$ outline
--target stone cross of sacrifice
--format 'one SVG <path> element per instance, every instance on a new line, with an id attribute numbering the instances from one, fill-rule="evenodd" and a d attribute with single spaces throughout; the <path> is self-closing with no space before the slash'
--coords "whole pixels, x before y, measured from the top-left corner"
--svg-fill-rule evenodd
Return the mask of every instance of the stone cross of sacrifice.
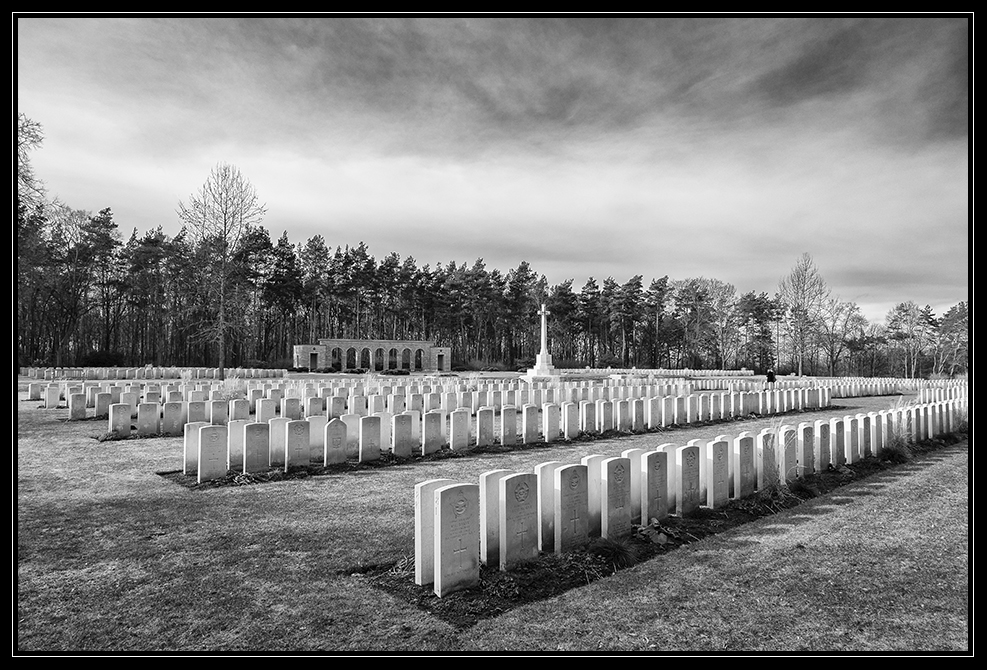
<path id="1" fill-rule="evenodd" d="M 542 304 L 538 313 L 541 317 L 541 353 L 543 356 L 547 354 L 547 324 L 546 317 L 551 313 L 546 308 L 545 304 Z"/>

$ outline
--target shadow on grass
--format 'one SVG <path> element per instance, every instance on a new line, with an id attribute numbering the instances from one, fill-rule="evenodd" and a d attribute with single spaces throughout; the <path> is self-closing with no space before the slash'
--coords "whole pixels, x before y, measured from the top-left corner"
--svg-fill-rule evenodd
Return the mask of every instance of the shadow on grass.
<path id="1" fill-rule="evenodd" d="M 430 585 L 421 586 L 414 583 L 414 557 L 406 557 L 396 564 L 361 567 L 356 570 L 365 575 L 373 586 L 461 629 L 468 629 L 484 619 L 492 618 L 525 604 L 553 597 L 611 575 L 623 568 L 656 558 L 676 549 L 756 520 L 777 515 L 781 511 L 796 508 L 812 498 L 827 495 L 826 504 L 802 507 L 805 512 L 778 518 L 778 527 L 765 526 L 758 532 L 782 534 L 789 527 L 816 516 L 825 514 L 837 505 L 847 505 L 860 495 L 875 495 L 885 484 L 878 480 L 871 486 L 854 488 L 852 496 L 827 494 L 851 483 L 864 482 L 873 476 L 904 477 L 932 458 L 943 459 L 947 454 L 936 455 L 936 451 L 949 449 L 961 440 L 956 436 L 956 441 L 934 440 L 916 446 L 914 461 L 900 466 L 869 457 L 852 464 L 806 477 L 798 487 L 799 496 L 785 486 L 767 495 L 732 501 L 722 509 L 701 508 L 696 514 L 685 518 L 675 515 L 645 526 L 633 526 L 632 536 L 620 542 L 624 549 L 619 552 L 632 558 L 627 564 L 615 561 L 614 553 L 593 545 L 563 555 L 545 554 L 503 573 L 495 567 L 481 566 L 479 582 L 476 586 L 438 598 Z"/>

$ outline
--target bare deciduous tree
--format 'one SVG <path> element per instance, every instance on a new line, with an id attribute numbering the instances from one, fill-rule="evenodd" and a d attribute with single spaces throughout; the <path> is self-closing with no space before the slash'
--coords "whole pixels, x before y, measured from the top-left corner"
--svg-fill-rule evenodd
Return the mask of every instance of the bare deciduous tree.
<path id="1" fill-rule="evenodd" d="M 903 354 L 903 376 L 914 379 L 918 374 L 919 360 L 922 353 L 931 340 L 934 326 L 931 308 L 927 306 L 924 310 L 913 301 L 907 301 L 898 304 L 888 312 L 886 319 L 889 339 L 892 343 L 896 343 Z"/>
<path id="2" fill-rule="evenodd" d="M 819 335 L 819 342 L 828 359 L 829 376 L 837 376 L 837 366 L 841 356 L 847 351 L 847 342 L 861 334 L 866 325 L 866 319 L 860 314 L 859 307 L 853 302 L 843 302 L 836 298 L 830 298 L 825 301 L 822 308 Z"/>
<path id="3" fill-rule="evenodd" d="M 803 373 L 803 361 L 817 329 L 821 310 L 830 292 L 829 288 L 816 267 L 810 254 L 804 252 L 788 276 L 782 279 L 779 285 L 779 293 L 786 308 L 785 322 L 797 367 L 797 373 L 800 377 Z"/>
<path id="4" fill-rule="evenodd" d="M 23 113 L 19 113 L 18 118 L 17 147 L 17 195 L 19 200 L 29 212 L 45 202 L 45 187 L 43 182 L 36 177 L 30 162 L 30 152 L 40 147 L 43 141 L 43 132 L 40 124 L 30 119 Z"/>
<path id="5" fill-rule="evenodd" d="M 225 163 L 220 163 L 214 168 L 199 191 L 191 195 L 187 205 L 180 201 L 177 213 L 200 248 L 207 249 L 213 282 L 216 288 L 214 312 L 215 320 L 205 331 L 206 336 L 217 344 L 220 379 L 225 377 L 226 341 L 232 325 L 228 296 L 236 268 L 234 261 L 237 251 L 251 226 L 259 225 L 267 211 L 265 206 L 260 203 L 255 189 L 236 167 Z"/>

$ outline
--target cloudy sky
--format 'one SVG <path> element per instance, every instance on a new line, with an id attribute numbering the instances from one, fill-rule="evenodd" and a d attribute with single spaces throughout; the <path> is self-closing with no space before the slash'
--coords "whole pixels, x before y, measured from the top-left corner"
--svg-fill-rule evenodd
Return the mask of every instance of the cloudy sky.
<path id="1" fill-rule="evenodd" d="M 552 284 L 571 279 L 577 293 L 590 277 L 602 279 L 711 277 L 733 284 L 738 292 L 774 292 L 803 252 L 809 253 L 836 297 L 857 303 L 873 323 L 897 303 L 910 300 L 942 312 L 969 296 L 969 27 L 967 17 L 641 18 L 346 18 L 342 17 L 228 18 L 16 18 L 17 110 L 43 126 L 44 143 L 30 160 L 51 194 L 77 210 L 111 209 L 125 237 L 159 227 L 172 236 L 181 228 L 176 212 L 220 161 L 233 164 L 248 178 L 269 210 L 263 224 L 275 240 L 285 231 L 294 244 L 320 234 L 331 248 L 365 242 L 378 260 L 392 251 L 426 265 L 483 261 L 505 273 L 526 261 Z"/>

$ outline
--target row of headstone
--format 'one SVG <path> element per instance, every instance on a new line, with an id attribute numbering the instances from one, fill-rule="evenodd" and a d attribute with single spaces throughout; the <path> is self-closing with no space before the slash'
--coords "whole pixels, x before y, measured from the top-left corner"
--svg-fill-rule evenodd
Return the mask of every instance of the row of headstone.
<path id="1" fill-rule="evenodd" d="M 881 453 L 893 435 L 903 435 L 913 442 L 951 431 L 963 405 L 957 400 L 931 402 L 864 414 L 765 429 L 756 434 L 720 435 L 708 441 L 692 440 L 685 445 L 661 444 L 652 450 L 630 449 L 615 457 L 588 455 L 573 465 L 555 461 L 538 464 L 530 474 L 498 469 L 482 473 L 477 484 L 437 478 L 415 486 L 415 578 L 417 585 L 431 585 L 440 597 L 478 584 L 481 564 L 507 570 L 542 553 L 570 552 L 597 537 L 617 539 L 630 535 L 635 524 L 645 525 L 673 514 L 688 516 L 703 506 L 714 509 L 782 483 Z"/>
<path id="2" fill-rule="evenodd" d="M 495 435 L 495 407 L 480 407 L 474 417 L 471 408 L 459 408 L 448 412 L 443 408 L 422 412 L 416 409 L 395 412 L 366 410 L 361 403 L 358 408 L 330 403 L 326 414 L 329 419 L 340 418 L 354 429 L 361 417 L 380 415 L 384 424 L 381 446 L 406 456 L 420 446 L 423 455 L 445 448 L 457 449 L 491 445 L 498 441 L 504 445 L 574 439 L 581 434 L 597 434 L 609 432 L 641 432 L 669 425 L 721 420 L 752 413 L 768 414 L 809 407 L 827 406 L 828 400 L 824 394 L 771 392 L 761 392 L 756 394 L 703 394 L 660 398 L 572 403 L 515 406 L 509 405 L 500 408 L 500 431 Z M 387 423 L 404 414 L 410 415 L 415 435 L 404 440 L 394 429 L 387 431 Z"/>
<path id="3" fill-rule="evenodd" d="M 110 404 L 123 402 L 131 405 L 132 416 L 145 415 L 151 421 L 155 412 L 159 413 L 161 433 L 168 435 L 180 434 L 183 423 L 201 421 L 221 424 L 230 419 L 247 419 L 252 413 L 259 422 L 276 417 L 301 418 L 323 414 L 330 419 L 347 415 L 398 414 L 408 411 L 416 412 L 419 418 L 434 410 L 448 413 L 466 408 L 471 416 L 476 415 L 476 430 L 467 434 L 466 443 L 481 446 L 493 443 L 492 415 L 487 410 L 502 411 L 501 398 L 509 402 L 524 392 L 486 393 L 482 392 L 374 395 L 349 395 L 338 388 L 333 396 L 313 385 L 294 389 L 268 384 L 247 390 L 249 398 L 229 401 L 215 399 L 224 389 L 200 385 L 89 385 L 83 398 L 80 387 L 38 384 L 29 386 L 29 397 L 45 394 L 47 407 L 57 407 L 60 394 L 68 395 L 71 419 L 87 419 L 86 408 L 94 408 L 96 417 L 106 416 Z M 634 432 L 670 425 L 722 419 L 753 413 L 764 414 L 829 405 L 825 392 L 816 388 L 769 392 L 692 394 L 685 396 L 586 401 L 557 405 L 551 402 L 542 404 L 543 426 L 539 428 L 532 421 L 532 409 L 521 409 L 528 422 L 521 434 L 524 441 L 571 439 L 581 432 L 600 433 L 612 430 Z M 536 389 L 530 394 L 537 399 L 544 394 Z M 495 402 L 492 406 L 478 405 L 487 399 Z M 139 405 L 162 403 L 159 409 Z M 457 422 L 463 422 L 461 413 L 454 416 Z M 474 423 L 468 418 L 465 423 L 468 429 Z M 553 398 L 550 389 L 543 396 Z"/>
<path id="4" fill-rule="evenodd" d="M 328 398 L 324 409 L 321 398 L 311 396 L 303 405 L 300 398 L 281 398 L 275 389 L 268 392 L 275 397 L 255 399 L 253 412 L 249 400 L 171 401 L 158 405 L 153 393 L 150 402 L 140 402 L 138 392 L 112 386 L 109 393 L 93 387 L 88 397 L 75 392 L 69 395 L 70 419 L 85 419 L 88 402 L 94 402 L 96 417 L 110 415 L 111 406 L 118 405 L 111 416 L 109 430 L 123 436 L 130 433 L 121 423 L 123 415 L 137 419 L 137 435 L 181 435 L 186 424 L 203 422 L 222 426 L 231 421 L 248 421 L 253 413 L 254 421 L 263 423 L 275 419 L 340 419 L 349 426 L 353 441 L 361 416 L 382 416 L 381 447 L 402 456 L 410 456 L 420 445 L 423 455 L 449 446 L 454 449 L 494 444 L 494 408 L 479 408 L 474 426 L 471 410 L 460 408 L 451 412 L 406 410 L 399 412 L 375 411 L 369 415 L 363 403 L 347 407 L 347 399 L 339 397 Z M 511 406 L 501 408 L 500 444 L 506 444 L 575 439 L 580 433 L 637 432 L 671 424 L 723 418 L 739 413 L 760 412 L 783 411 L 785 393 L 774 393 L 696 396 L 629 400 L 568 403 L 560 406 L 549 403 L 542 406 L 525 405 L 521 410 L 521 429 L 517 429 L 516 409 Z M 57 386 L 48 386 L 47 406 L 58 406 Z M 401 415 L 409 417 L 391 426 L 392 417 Z M 349 401 L 366 399 L 355 395 Z"/>
<path id="5" fill-rule="evenodd" d="M 386 403 L 388 411 L 395 412 L 394 403 L 403 403 L 410 409 L 425 411 L 440 409 L 447 411 L 467 406 L 475 413 L 480 407 L 491 406 L 571 402 L 651 398 L 670 395 L 688 395 L 701 392 L 688 385 L 587 386 L 563 385 L 558 388 L 508 388 L 484 387 L 476 391 L 461 390 L 465 385 L 430 386 L 426 385 L 393 385 L 365 388 L 361 385 L 335 386 L 296 382 L 265 383 L 246 381 L 243 393 L 253 404 L 257 398 L 299 397 L 304 400 L 311 397 L 330 398 L 346 398 L 347 405 Z M 144 394 L 157 393 L 157 402 L 181 400 L 206 400 L 230 392 L 220 382 L 144 385 Z M 60 382 L 61 396 L 67 399 L 69 392 L 87 392 L 87 407 L 94 407 L 93 393 L 98 391 L 94 383 Z M 821 393 L 821 387 L 780 385 L 772 390 L 802 395 L 806 404 L 813 406 L 813 394 Z M 29 399 L 40 399 L 50 385 L 31 383 L 28 387 Z M 104 382 L 99 384 L 105 392 L 111 392 L 122 383 Z M 132 383 L 123 385 L 127 391 L 140 391 L 140 385 Z M 721 393 L 745 391 L 738 387 Z M 746 392 L 762 392 L 765 388 L 754 388 Z M 357 407 L 351 411 L 359 413 L 361 408 Z M 826 387 L 830 396 L 833 387 Z M 382 411 L 380 406 L 370 411 Z"/>
<path id="6" fill-rule="evenodd" d="M 431 384 L 394 384 L 365 386 L 362 381 L 335 382 L 324 384 L 299 381 L 263 382 L 243 379 L 245 393 L 263 388 L 266 392 L 277 388 L 283 396 L 310 397 L 392 395 L 439 394 L 442 406 L 449 404 L 449 397 L 453 397 L 455 406 L 472 406 L 475 412 L 478 406 L 494 405 L 513 392 L 515 399 L 505 399 L 504 404 L 553 402 L 648 397 L 664 395 L 685 395 L 697 389 L 686 383 L 672 384 L 607 383 L 595 384 L 574 382 L 551 385 L 538 383 L 531 385 L 515 382 L 495 383 L 472 385 L 461 383 Z M 147 385 L 161 394 L 182 390 L 185 400 L 204 399 L 211 394 L 230 391 L 222 382 L 204 380 L 179 384 Z M 131 387 L 139 385 L 143 381 L 123 382 L 105 381 L 101 382 L 81 381 L 71 382 L 62 380 L 60 384 L 64 396 L 66 389 L 99 385 L 110 388 L 115 383 Z M 28 388 L 32 398 L 36 396 L 43 383 L 31 383 Z M 190 392 L 204 394 L 202 398 L 189 397 Z"/>
<path id="7" fill-rule="evenodd" d="M 219 368 L 154 367 L 147 366 L 138 368 L 96 367 L 64 368 L 50 368 L 29 367 L 20 369 L 21 374 L 31 378 L 51 380 L 60 379 L 179 379 L 187 376 L 198 379 L 220 379 Z M 281 378 L 287 375 L 286 369 L 227 368 L 223 373 L 226 378 Z"/>
<path id="8" fill-rule="evenodd" d="M 695 370 L 686 368 L 681 369 L 621 368 L 559 368 L 558 371 L 568 374 L 602 374 L 648 376 L 658 377 L 667 376 L 710 377 L 732 377 L 753 375 L 753 371 L 745 369 L 734 370 L 714 369 Z"/>
<path id="9" fill-rule="evenodd" d="M 184 474 L 197 477 L 198 482 L 221 478 L 230 473 L 261 473 L 277 467 L 287 472 L 292 468 L 317 464 L 322 465 L 345 460 L 345 427 L 338 421 L 278 418 L 264 423 L 240 420 L 232 421 L 225 425 L 215 425 L 204 422 L 187 423 L 184 428 L 182 468 Z M 364 445 L 373 444 L 379 437 L 361 440 Z"/>

